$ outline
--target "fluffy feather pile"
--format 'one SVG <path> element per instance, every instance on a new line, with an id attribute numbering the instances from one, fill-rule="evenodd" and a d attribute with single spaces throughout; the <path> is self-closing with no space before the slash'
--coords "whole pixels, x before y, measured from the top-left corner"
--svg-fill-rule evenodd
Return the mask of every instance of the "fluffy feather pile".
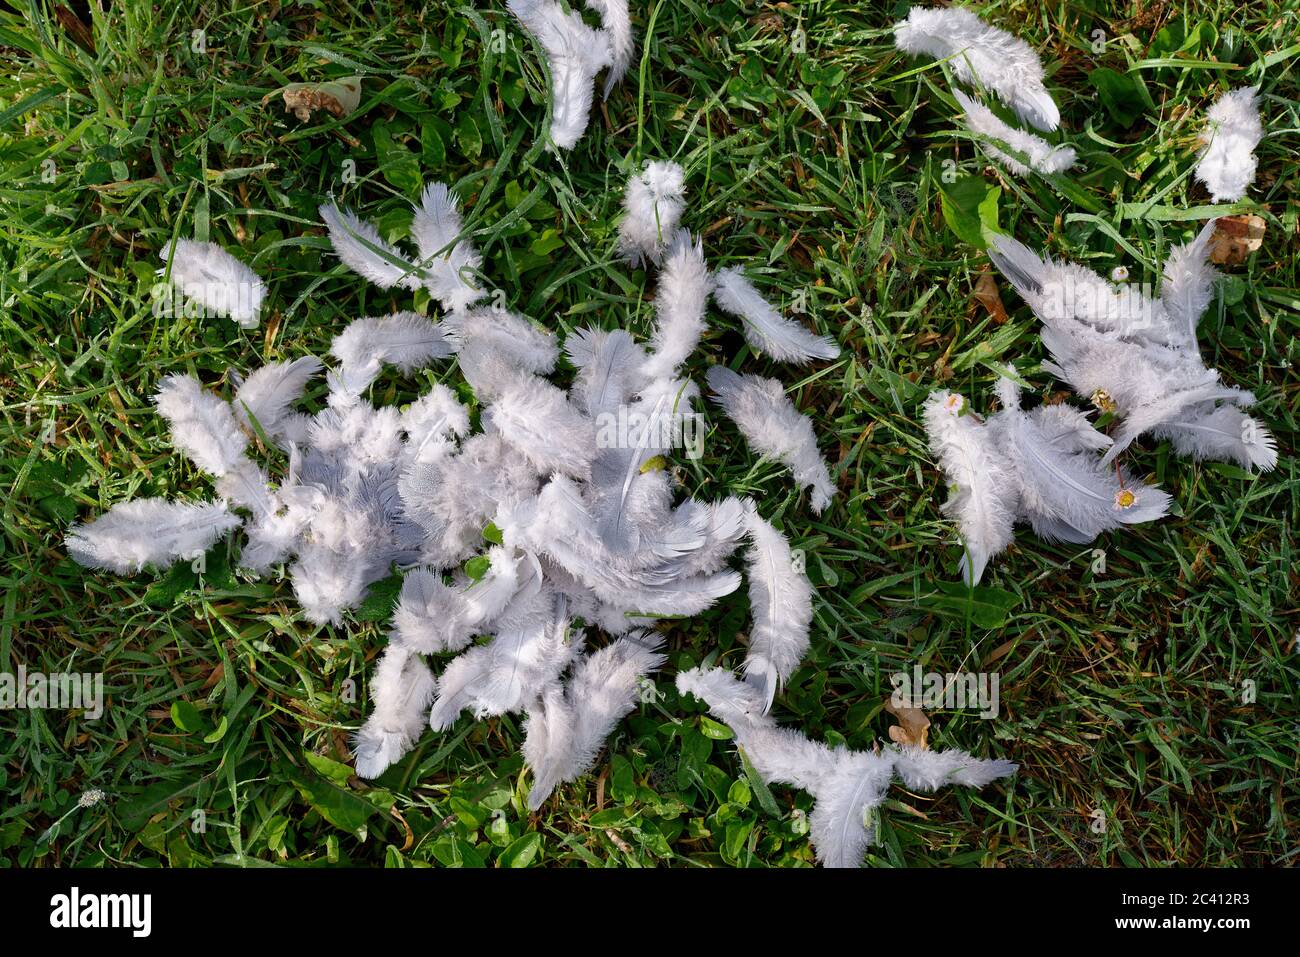
<path id="1" fill-rule="evenodd" d="M 601 70 L 608 70 L 604 93 L 606 97 L 625 73 L 630 62 L 634 45 L 627 0 L 586 0 L 585 6 L 599 14 L 603 27 L 594 29 L 585 23 L 580 13 L 568 10 L 556 0 L 509 0 L 508 7 L 523 27 L 540 45 L 546 57 L 550 77 L 551 111 L 550 138 L 555 146 L 564 150 L 572 149 L 585 131 L 594 97 L 593 84 Z"/>
<path id="2" fill-rule="evenodd" d="M 925 8 L 912 6 L 907 18 L 894 26 L 896 48 L 911 55 L 929 55 L 949 63 L 954 79 L 967 86 L 990 91 L 1023 122 L 1044 131 L 1056 131 L 1060 120 L 1059 110 L 1044 83 L 1044 71 L 1038 56 L 1026 42 L 984 22 L 973 11 L 958 7 Z M 959 90 L 953 90 L 970 132 L 984 142 L 986 152 L 1015 176 L 1024 176 L 1033 171 L 1046 175 L 1061 173 L 1074 166 L 1077 156 L 1072 146 L 1054 146 L 1039 135 L 1011 126 L 987 107 Z"/>
<path id="3" fill-rule="evenodd" d="M 1208 258 L 1216 224 L 1212 220 L 1191 240 L 1173 250 L 1166 261 L 1158 297 L 1134 286 L 1117 285 L 1081 266 L 1044 259 L 1008 235 L 991 235 L 989 256 L 1043 323 L 1042 338 L 1052 359 L 1043 366 L 1121 422 L 1113 437 L 1096 432 L 1079 412 L 1064 406 L 1044 406 L 1025 414 L 1009 381 L 998 385 L 1003 410 L 983 423 L 970 414 L 965 400 L 944 390 L 933 393 L 924 404 L 924 422 L 932 448 L 954 488 L 943 510 L 957 520 L 966 551 L 960 567 L 968 584 L 978 582 L 989 559 L 1010 545 L 1014 523 L 1026 520 L 1041 538 L 1083 544 L 1108 529 L 1158 518 L 1167 512 L 1168 497 L 1112 469 L 1115 458 L 1143 433 L 1169 440 L 1180 455 L 1228 461 L 1266 471 L 1277 465 L 1277 447 L 1267 428 L 1242 411 L 1256 401 L 1250 392 L 1223 383 L 1217 370 L 1205 366 L 1197 345 L 1197 325 L 1212 301 L 1217 273 Z M 1041 69 L 1029 48 L 982 24 L 966 10 L 914 10 L 895 30 L 899 49 L 953 57 L 956 77 L 988 86 L 1030 123 L 1048 119 Z M 1226 94 L 1210 109 L 1207 139 L 1196 174 L 1218 200 L 1243 197 L 1256 172 L 1253 149 L 1263 135 L 1252 87 Z M 1061 172 L 1074 157 L 1010 126 L 958 90 L 954 92 L 974 132 L 1015 148 L 1014 157 L 989 148 L 1014 174 Z"/>
<path id="4" fill-rule="evenodd" d="M 923 420 L 932 448 L 953 488 L 942 510 L 958 522 L 965 551 L 960 568 L 967 585 L 978 583 L 989 560 L 1012 543 L 1014 524 L 1025 521 L 1044 540 L 1088 544 L 1104 531 L 1161 518 L 1170 505 L 1169 495 L 1105 464 L 1095 453 L 1112 445 L 1111 439 L 1094 429 L 1081 412 L 1067 405 L 1042 405 L 1028 412 L 1022 410 L 1018 387 L 1005 377 L 996 386 L 1001 410 L 982 421 L 972 414 L 964 397 L 945 390 L 933 391 L 923 405 Z"/>
<path id="5" fill-rule="evenodd" d="M 995 236 L 989 255 L 1043 323 L 1042 338 L 1052 360 L 1043 366 L 1068 383 L 1079 393 L 1123 418 L 1101 462 L 1107 465 L 1143 433 L 1171 441 L 1178 453 L 1200 459 L 1231 461 L 1245 467 L 1269 471 L 1277 464 L 1277 447 L 1267 428 L 1242 411 L 1256 401 L 1252 393 L 1223 383 L 1217 370 L 1204 365 L 1197 344 L 1197 324 L 1213 299 L 1216 271 L 1209 261 L 1209 248 L 1216 224 L 1212 220 L 1191 240 L 1173 250 L 1166 261 L 1159 296 L 1153 297 L 1132 286 L 1118 287 L 1084 267 L 1042 258 L 1011 237 Z"/>
<path id="6" fill-rule="evenodd" d="M 629 183 L 621 246 L 659 266 L 654 332 L 644 345 L 623 330 L 578 329 L 564 341 L 503 309 L 481 307 L 480 256 L 465 236 L 454 195 L 439 183 L 428 186 L 412 213 L 417 257 L 386 241 L 373 225 L 331 203 L 320 208 L 336 253 L 344 265 L 383 288 L 427 289 L 443 310 L 441 322 L 410 312 L 355 320 L 333 339 L 330 368 L 313 356 L 268 365 L 240 380 L 229 402 L 184 374 L 165 378 L 155 400 L 179 451 L 215 478 L 216 501 L 194 504 L 148 499 L 124 503 L 68 534 L 69 551 L 81 563 L 126 574 L 194 557 L 242 526 L 241 565 L 259 574 L 286 563 L 296 598 L 310 621 L 337 624 L 394 565 L 405 570 L 388 641 L 371 683 L 372 713 L 356 737 L 356 771 L 373 778 L 401 758 L 428 727 L 444 732 L 466 710 L 478 718 L 509 713 L 525 715 L 524 754 L 535 778 L 527 803 L 537 809 L 557 785 L 586 773 L 615 724 L 639 703 L 644 676 L 663 664 L 659 637 L 647 629 L 659 618 L 695 615 L 738 588 L 743 578 L 727 562 L 744 542 L 753 621 L 744 683 L 765 712 L 808 650 L 813 593 L 785 538 L 747 499 L 681 500 L 660 461 L 674 448 L 673 431 L 662 426 L 689 412 L 700 391 L 682 369 L 705 331 L 709 296 L 744 322 L 752 342 L 774 357 L 801 363 L 838 354 L 836 346 L 779 314 L 736 269 L 710 272 L 700 242 L 680 227 L 684 172 L 672 164 L 653 164 Z M 820 512 L 835 491 L 808 419 L 795 409 L 778 382 L 715 367 L 708 378 L 724 409 L 755 448 L 787 465 Z M 470 411 L 441 383 L 403 409 L 373 406 L 364 396 L 385 367 L 405 376 L 453 356 L 478 402 L 481 431 L 472 433 Z M 287 454 L 287 470 L 273 479 L 249 454 L 254 437 L 264 438 Z M 296 408 L 311 382 L 325 371 L 324 406 L 311 415 Z M 562 352 L 576 373 L 567 392 L 550 381 Z M 584 623 L 612 637 L 606 646 L 588 652 Z M 425 657 L 455 655 L 436 678 Z"/>

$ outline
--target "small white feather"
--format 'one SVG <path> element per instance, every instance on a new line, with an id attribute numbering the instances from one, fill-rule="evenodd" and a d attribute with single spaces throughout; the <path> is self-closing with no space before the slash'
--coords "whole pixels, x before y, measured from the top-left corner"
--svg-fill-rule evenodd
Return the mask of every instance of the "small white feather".
<path id="1" fill-rule="evenodd" d="M 810 420 L 792 405 L 779 381 L 752 375 L 740 375 L 720 365 L 715 365 L 708 371 L 708 383 L 726 413 L 735 423 L 750 445 L 760 453 L 780 461 L 790 469 L 798 486 L 811 488 L 811 507 L 819 515 L 833 496 L 835 489 L 825 462 L 818 451 Z"/>
<path id="2" fill-rule="evenodd" d="M 812 618 L 812 587 L 806 575 L 795 565 L 789 543 L 781 533 L 759 515 L 751 501 L 746 510 L 746 527 L 751 544 L 746 556 L 749 581 L 749 595 L 753 622 L 745 664 L 746 679 L 762 691 L 768 709 L 776 691 L 798 668 L 810 644 L 809 631 Z"/>
<path id="3" fill-rule="evenodd" d="M 546 55 L 551 77 L 551 114 L 550 137 L 556 147 L 566 150 L 572 149 L 585 131 L 594 97 L 593 83 L 597 73 L 614 64 L 614 53 L 609 34 L 589 27 L 578 12 L 565 10 L 556 0 L 508 0 L 507 6 L 525 28 L 540 44 Z"/>
<path id="4" fill-rule="evenodd" d="M 106 569 L 119 574 L 135 574 L 148 565 L 162 570 L 179 560 L 191 560 L 203 554 L 217 541 L 241 524 L 241 519 L 230 512 L 224 503 L 194 504 L 168 501 L 160 498 L 142 498 L 118 504 L 91 522 L 73 526 L 67 533 L 66 544 L 70 555 L 79 563 L 88 567 Z"/>
<path id="5" fill-rule="evenodd" d="M 356 773 L 359 777 L 370 779 L 377 777 L 414 747 L 426 726 L 425 716 L 435 693 L 436 681 L 428 668 L 418 656 L 403 646 L 390 644 L 375 667 L 369 685 L 373 708 L 372 713 L 355 737 L 354 744 Z"/>
<path id="6" fill-rule="evenodd" d="M 462 311 L 485 297 L 486 291 L 475 278 L 482 266 L 482 259 L 472 243 L 461 238 L 463 226 L 456 196 L 444 183 L 431 183 L 423 190 L 420 204 L 414 207 L 412 231 L 425 273 L 425 285 L 432 296 L 449 312 Z"/>
<path id="7" fill-rule="evenodd" d="M 641 372 L 648 379 L 671 379 L 676 377 L 681 366 L 697 346 L 706 326 L 704 319 L 711 282 L 700 242 L 694 241 L 687 230 L 678 230 L 664 258 L 655 299 L 656 322 L 651 341 L 651 350 Z"/>
<path id="8" fill-rule="evenodd" d="M 292 405 L 300 399 L 309 380 L 323 369 L 320 360 L 313 356 L 305 356 L 295 360 L 267 364 L 249 374 L 237 388 L 232 406 L 239 421 L 248 429 L 252 429 L 252 419 L 273 440 L 302 437 L 301 418 L 291 411 Z"/>
<path id="9" fill-rule="evenodd" d="M 725 311 L 742 319 L 745 338 L 756 351 L 766 354 L 777 361 L 802 364 L 818 359 L 829 360 L 839 356 L 839 347 L 827 337 L 812 334 L 796 321 L 782 316 L 758 291 L 737 266 L 714 272 L 713 300 Z"/>
<path id="10" fill-rule="evenodd" d="M 331 202 L 320 207 L 319 212 L 329 230 L 329 234 L 335 253 L 342 262 L 355 272 L 384 289 L 396 286 L 412 290 L 419 288 L 423 277 L 419 267 L 381 237 L 375 226 Z"/>
<path id="11" fill-rule="evenodd" d="M 924 8 L 915 6 L 910 9 L 907 19 L 895 25 L 895 41 L 898 49 L 913 55 L 924 54 L 946 60 L 958 80 L 967 85 L 984 87 L 992 91 L 1023 120 L 1042 130 L 1055 130 L 1059 123 L 1059 110 L 1044 84 L 1044 69 L 1035 51 L 1024 41 L 986 23 L 970 9 L 959 7 Z"/>
<path id="12" fill-rule="evenodd" d="M 636 266 L 644 261 L 659 262 L 671 238 L 675 235 L 684 207 L 684 169 L 671 161 L 649 161 L 642 172 L 631 175 L 626 186 L 623 202 L 625 214 L 619 228 L 620 251 Z"/>
<path id="13" fill-rule="evenodd" d="M 248 267 L 216 244 L 181 239 L 165 244 L 159 255 L 165 266 L 157 271 L 161 276 L 169 271 L 172 286 L 185 297 L 198 303 L 213 315 L 232 319 L 245 329 L 257 328 L 266 290 L 263 281 Z"/>
<path id="14" fill-rule="evenodd" d="M 155 397 L 155 404 L 160 414 L 170 425 L 173 444 L 184 453 L 200 468 L 219 478 L 242 468 L 247 461 L 244 455 L 248 440 L 228 403 L 202 387 L 198 381 L 189 375 L 173 374 L 164 378 Z"/>
<path id="15" fill-rule="evenodd" d="M 1203 138 L 1206 142 L 1200 154 L 1195 172 L 1196 179 L 1206 186 L 1215 202 L 1234 202 L 1243 198 L 1255 178 L 1258 160 L 1253 152 L 1264 133 L 1257 100 L 1258 86 L 1233 90 L 1220 96 L 1208 111 L 1206 128 Z"/>
<path id="16" fill-rule="evenodd" d="M 955 89 L 953 93 L 964 112 L 966 125 L 977 136 L 985 140 L 985 150 L 995 159 L 1004 165 L 1013 175 L 1022 177 L 1033 171 L 1046 175 L 1060 174 L 1072 168 L 1077 160 L 1076 150 L 1069 146 L 1054 146 L 1039 136 L 1011 127 L 985 106 Z"/>

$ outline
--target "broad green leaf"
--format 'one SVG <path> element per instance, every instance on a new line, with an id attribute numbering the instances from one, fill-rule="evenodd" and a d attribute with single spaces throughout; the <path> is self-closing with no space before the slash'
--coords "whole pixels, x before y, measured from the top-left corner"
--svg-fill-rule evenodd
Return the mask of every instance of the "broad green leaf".
<path id="1" fill-rule="evenodd" d="M 346 787 L 354 772 L 351 766 L 336 761 L 326 756 L 304 751 L 304 756 L 308 764 L 325 778 L 341 787 Z"/>
<path id="2" fill-rule="evenodd" d="M 187 701 L 179 700 L 172 704 L 170 711 L 173 722 L 179 729 L 187 733 L 196 733 L 204 728 L 204 723 L 201 714 L 194 705 Z"/>
<path id="3" fill-rule="evenodd" d="M 960 582 L 936 582 L 936 592 L 921 599 L 922 607 L 934 613 L 964 621 L 968 619 L 977 626 L 987 629 L 996 629 L 1004 624 L 1010 611 L 1018 605 L 1020 600 L 1016 594 L 1001 589 L 985 586 L 977 586 L 972 589 Z"/>
<path id="4" fill-rule="evenodd" d="M 941 190 L 941 204 L 944 217 L 949 229 L 961 240 L 979 249 L 987 248 L 985 230 L 998 231 L 1000 188 L 992 186 L 980 176 L 966 176 Z"/>
<path id="5" fill-rule="evenodd" d="M 534 831 L 519 838 L 503 851 L 499 859 L 501 866 L 513 868 L 524 868 L 529 866 L 539 854 L 542 844 L 540 835 Z"/>
<path id="6" fill-rule="evenodd" d="M 386 122 L 378 120 L 372 127 L 372 140 L 375 150 L 377 164 L 386 181 L 404 195 L 412 199 L 420 192 L 423 182 L 419 161 L 412 152 L 395 140 Z"/>
<path id="7" fill-rule="evenodd" d="M 1089 80 L 1097 90 L 1102 103 L 1115 121 L 1126 128 L 1131 127 L 1152 105 L 1150 96 L 1140 74 L 1135 73 L 1123 74 L 1108 68 L 1099 68 L 1089 73 Z"/>

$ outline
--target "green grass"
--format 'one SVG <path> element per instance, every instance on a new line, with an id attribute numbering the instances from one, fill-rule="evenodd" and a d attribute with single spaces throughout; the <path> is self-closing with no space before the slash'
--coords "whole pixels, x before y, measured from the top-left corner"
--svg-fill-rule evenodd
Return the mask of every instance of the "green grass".
<path id="1" fill-rule="evenodd" d="M 502 4 L 303 3 L 80 5 L 94 53 L 35 0 L 0 13 L 0 427 L 3 431 L 0 671 L 103 671 L 110 703 L 98 723 L 59 711 L 0 711 L 0 861 L 21 865 L 286 864 L 808 865 L 805 793 L 754 786 L 722 729 L 673 691 L 671 673 L 706 660 L 737 664 L 749 611 L 743 595 L 671 628 L 662 697 L 621 724 L 593 773 L 527 815 L 518 718 L 459 723 L 448 736 L 433 735 L 372 786 L 349 777 L 347 738 L 368 711 L 364 681 L 382 647 L 389 588 L 339 629 L 307 624 L 283 582 L 240 579 L 220 548 L 200 582 L 188 570 L 124 579 L 78 568 L 61 548 L 66 526 L 136 495 L 206 496 L 209 482 L 171 450 L 149 399 L 162 374 L 185 369 L 224 389 L 229 372 L 325 349 L 347 319 L 409 305 L 408 295 L 385 295 L 336 265 L 314 209 L 330 191 L 400 235 L 421 177 L 457 185 L 491 276 L 513 308 L 558 331 L 593 322 L 648 333 L 654 281 L 618 262 L 614 241 L 622 181 L 641 158 L 674 157 L 688 168 L 688 217 L 713 265 L 741 263 L 778 303 L 803 298 L 810 321 L 845 347 L 842 360 L 802 373 L 745 355 L 744 368 L 781 376 L 814 423 L 841 490 L 828 514 L 814 518 L 781 469 L 755 461 L 728 423 L 715 428 L 702 461 L 672 463 L 690 494 L 753 493 L 806 555 L 817 590 L 813 650 L 776 704 L 781 723 L 862 749 L 887 736 L 889 673 L 908 668 L 999 672 L 1001 716 L 935 711 L 932 742 L 1020 762 L 1018 776 L 982 791 L 890 792 L 871 865 L 1292 865 L 1300 826 L 1300 682 L 1296 563 L 1297 273 L 1298 16 L 1275 3 L 1170 5 L 991 3 L 986 15 L 1043 51 L 1068 135 L 1087 167 L 1069 183 L 1007 179 L 957 130 L 941 67 L 894 53 L 889 28 L 906 4 L 634 2 L 639 59 L 570 156 L 541 149 L 546 97 L 536 51 L 509 21 Z M 1166 215 L 1209 202 L 1190 178 L 1200 115 L 1223 88 L 1261 82 L 1268 129 L 1252 199 L 1269 226 L 1264 248 L 1238 269 L 1202 326 L 1203 352 L 1229 382 L 1253 389 L 1282 450 L 1280 468 L 1264 477 L 1181 460 L 1145 439 L 1126 458 L 1174 494 L 1175 516 L 1104 540 L 1106 572 L 1092 573 L 1092 550 L 1042 544 L 1025 530 L 985 577 L 1006 610 L 977 621 L 937 588 L 955 580 L 960 547 L 937 506 L 946 493 L 918 425 L 919 399 L 942 381 L 986 409 L 996 367 L 1011 360 L 1043 396 L 1064 389 L 1045 372 L 1033 317 L 1004 289 L 1012 320 L 999 327 L 970 298 L 986 257 L 946 226 L 940 192 L 1000 187 L 1000 223 L 1027 242 L 1153 283 L 1162 253 L 1196 226 Z M 154 318 L 149 299 L 158 250 L 169 237 L 196 235 L 234 249 L 269 281 L 271 309 L 259 330 L 246 334 L 227 321 Z M 349 118 L 299 122 L 277 102 L 284 83 L 363 74 L 362 106 Z M 1127 128 L 1099 100 L 1089 74 L 1103 66 L 1122 74 L 1136 112 Z M 735 324 L 715 312 L 692 373 L 745 348 Z M 383 378 L 374 400 L 404 402 L 435 379 L 460 380 L 443 364 L 410 382 Z M 89 788 L 107 793 L 100 805 L 74 808 Z"/>

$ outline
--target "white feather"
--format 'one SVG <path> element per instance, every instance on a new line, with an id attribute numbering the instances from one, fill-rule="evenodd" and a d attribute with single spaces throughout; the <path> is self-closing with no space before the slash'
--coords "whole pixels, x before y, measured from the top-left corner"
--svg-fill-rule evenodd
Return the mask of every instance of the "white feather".
<path id="1" fill-rule="evenodd" d="M 506 388 L 491 404 L 492 423 L 503 439 L 525 456 L 542 473 L 557 472 L 579 478 L 589 477 L 596 448 L 595 428 L 593 422 L 572 405 L 562 391 L 542 378 L 529 376 Z"/>
<path id="2" fill-rule="evenodd" d="M 829 502 L 835 491 L 825 462 L 818 451 L 810 420 L 796 409 L 787 397 L 779 381 L 751 375 L 740 375 L 722 366 L 713 366 L 708 373 L 708 382 L 719 403 L 752 447 L 762 454 L 778 460 L 790 469 L 798 486 L 811 488 L 811 507 L 819 515 Z"/>
<path id="3" fill-rule="evenodd" d="M 746 511 L 746 526 L 751 544 L 746 556 L 749 581 L 749 594 L 753 623 L 745 663 L 746 679 L 762 691 L 768 709 L 775 692 L 797 669 L 809 647 L 809 630 L 812 619 L 812 587 L 805 574 L 795 565 L 789 543 L 784 536 L 760 516 L 751 501 Z"/>
<path id="4" fill-rule="evenodd" d="M 372 713 L 355 737 L 354 744 L 356 773 L 360 778 L 375 778 L 397 761 L 415 745 L 426 726 L 425 716 L 435 693 L 436 683 L 432 674 L 419 657 L 403 646 L 390 644 L 376 666 L 369 684 L 373 708 Z"/>
<path id="5" fill-rule="evenodd" d="M 1209 246 L 1215 232 L 1216 220 L 1210 220 L 1194 239 L 1173 249 L 1165 261 L 1160 296 L 1173 327 L 1181 332 L 1181 341 L 1176 340 L 1177 344 L 1195 349 L 1197 325 L 1213 300 L 1215 282 L 1220 275 L 1209 261 Z"/>
<path id="6" fill-rule="evenodd" d="M 394 618 L 394 633 L 396 640 L 420 653 L 434 653 L 459 650 L 465 647 L 486 623 L 501 614 L 520 587 L 518 558 L 507 549 L 494 547 L 488 551 L 489 567 L 480 580 L 453 587 L 444 584 L 439 576 L 429 570 L 415 569 L 405 576 Z"/>
<path id="7" fill-rule="evenodd" d="M 1076 150 L 1069 146 L 1053 146 L 1041 137 L 1010 126 L 989 109 L 960 91 L 954 90 L 953 94 L 964 111 L 966 126 L 977 136 L 987 141 L 984 146 L 989 155 L 1005 166 L 1013 175 L 1023 177 L 1034 171 L 1046 175 L 1060 174 L 1072 168 L 1077 160 Z"/>
<path id="8" fill-rule="evenodd" d="M 641 372 L 648 379 L 671 379 L 676 377 L 681 366 L 696 347 L 706 327 L 704 318 L 711 282 L 700 242 L 694 241 L 687 230 L 678 230 L 664 258 L 655 300 L 656 323 L 651 342 L 651 351 Z"/>
<path id="9" fill-rule="evenodd" d="M 586 7 L 600 14 L 603 31 L 607 36 L 611 51 L 611 61 L 603 92 L 604 98 L 608 98 L 612 89 L 624 76 L 630 63 L 634 48 L 634 40 L 627 0 L 585 0 Z"/>
<path id="10" fill-rule="evenodd" d="M 1206 128 L 1203 137 L 1206 142 L 1199 156 L 1195 172 L 1196 179 L 1206 186 L 1215 202 L 1234 202 L 1242 199 L 1254 181 L 1258 162 L 1254 150 L 1264 134 L 1257 101 L 1258 86 L 1233 90 L 1220 96 L 1208 111 Z"/>
<path id="11" fill-rule="evenodd" d="M 482 259 L 471 242 L 461 239 L 463 228 L 456 195 L 444 184 L 432 182 L 423 190 L 420 204 L 414 207 L 412 231 L 425 273 L 425 285 L 432 296 L 449 312 L 463 311 L 486 296 L 486 290 L 480 287 L 475 278 L 482 265 Z"/>
<path id="12" fill-rule="evenodd" d="M 252 429 L 252 419 L 272 439 L 277 441 L 302 437 L 302 418 L 291 411 L 292 405 L 300 399 L 309 380 L 323 368 L 321 362 L 313 356 L 305 356 L 295 360 L 267 364 L 249 374 L 237 388 L 232 406 L 238 420 L 247 428 Z"/>
<path id="13" fill-rule="evenodd" d="M 1253 418 L 1232 405 L 1202 406 L 1186 410 L 1163 422 L 1152 430 L 1156 438 L 1169 439 L 1178 453 L 1199 460 L 1207 459 L 1234 462 L 1244 468 L 1267 472 L 1276 467 L 1278 456 L 1276 441 L 1268 429 Z"/>
<path id="14" fill-rule="evenodd" d="M 191 375 L 173 374 L 164 378 L 155 397 L 155 404 L 159 412 L 169 422 L 173 444 L 184 453 L 200 468 L 218 478 L 238 468 L 246 461 L 244 454 L 248 441 L 228 403 L 205 389 Z"/>
<path id="15" fill-rule="evenodd" d="M 419 267 L 381 237 L 375 225 L 360 219 L 353 213 L 331 202 L 320 207 L 319 212 L 329 231 L 330 240 L 340 261 L 366 279 L 385 289 L 397 286 L 412 290 L 420 286 L 423 278 Z"/>
<path id="16" fill-rule="evenodd" d="M 404 375 L 408 375 L 432 361 L 452 354 L 451 348 L 437 323 L 414 312 L 399 312 L 385 317 L 367 317 L 354 320 L 331 343 L 331 354 L 340 360 L 345 368 L 366 368 L 374 362 L 395 366 Z"/>
<path id="17" fill-rule="evenodd" d="M 619 227 L 619 243 L 621 252 L 636 266 L 647 260 L 658 263 L 667 247 L 669 240 L 676 234 L 684 206 L 684 169 L 671 161 L 649 161 L 642 172 L 629 176 L 623 199 L 625 215 Z"/>
<path id="18" fill-rule="evenodd" d="M 574 147 L 586 129 L 594 96 L 593 85 L 597 73 L 614 63 L 614 53 L 609 34 L 589 28 L 577 11 L 566 11 L 556 0 L 508 0 L 507 6 L 525 28 L 538 42 L 546 53 L 551 79 L 551 115 L 550 138 L 557 148 L 568 150 Z"/>
<path id="19" fill-rule="evenodd" d="M 925 8 L 913 6 L 906 20 L 895 25 L 895 41 L 898 49 L 913 55 L 925 54 L 947 61 L 957 79 L 964 84 L 982 86 L 992 91 L 1023 120 L 1042 130 L 1055 130 L 1059 123 L 1059 110 L 1044 85 L 1044 71 L 1038 56 L 1028 44 L 1006 32 L 988 25 L 969 9 L 959 7 Z"/>
<path id="20" fill-rule="evenodd" d="M 720 308 L 742 319 L 745 338 L 755 350 L 766 354 L 777 361 L 801 364 L 817 359 L 829 360 L 839 356 L 839 347 L 827 337 L 812 334 L 796 321 L 781 316 L 745 277 L 739 268 L 733 267 L 714 272 L 713 298 Z"/>
<path id="21" fill-rule="evenodd" d="M 216 244 L 181 239 L 166 243 L 159 254 L 165 266 L 157 271 L 161 276 L 169 271 L 172 286 L 185 297 L 198 303 L 214 315 L 232 319 L 245 329 L 256 329 L 266 292 L 264 282 L 248 267 Z"/>
<path id="22" fill-rule="evenodd" d="M 526 744 L 525 756 L 534 772 L 534 786 L 527 797 L 530 810 L 538 810 L 558 782 L 575 780 L 593 767 L 599 752 L 615 725 L 637 706 L 643 677 L 661 666 L 666 658 L 658 652 L 662 640 L 639 633 L 618 640 L 578 661 L 561 702 L 553 688 L 541 697 L 541 708 L 531 709 L 526 731 L 533 744 Z"/>
<path id="23" fill-rule="evenodd" d="M 106 569 L 119 574 L 135 574 L 148 565 L 162 570 L 177 561 L 194 559 L 203 554 L 217 541 L 241 524 L 241 519 L 230 512 L 224 503 L 194 504 L 168 501 L 160 498 L 141 498 L 116 505 L 93 521 L 73 526 L 68 532 L 65 543 L 70 555 L 79 563 L 88 567 Z"/>
<path id="24" fill-rule="evenodd" d="M 706 703 L 713 715 L 728 724 L 750 764 L 764 782 L 789 784 L 809 792 L 816 801 L 810 820 L 810 836 L 819 860 L 827 867 L 859 867 L 874 833 L 874 813 L 883 803 L 890 784 L 896 774 L 910 787 L 930 790 L 947 783 L 979 787 L 1015 772 L 1016 766 L 1006 761 L 977 759 L 962 751 L 936 752 L 888 747 L 878 752 L 858 752 L 817 743 L 792 730 L 778 728 L 770 717 L 763 714 L 762 694 L 720 669 L 690 669 L 677 676 L 679 692 L 692 694 Z"/>
<path id="25" fill-rule="evenodd" d="M 989 560 L 1011 544 L 1018 505 L 1018 488 L 1011 465 L 998 448 L 993 434 L 968 414 L 965 398 L 945 390 L 936 390 L 926 399 L 923 409 L 923 419 L 932 452 L 938 457 L 944 473 L 953 486 L 942 511 L 957 520 L 965 551 L 960 568 L 968 585 L 978 584 Z"/>

